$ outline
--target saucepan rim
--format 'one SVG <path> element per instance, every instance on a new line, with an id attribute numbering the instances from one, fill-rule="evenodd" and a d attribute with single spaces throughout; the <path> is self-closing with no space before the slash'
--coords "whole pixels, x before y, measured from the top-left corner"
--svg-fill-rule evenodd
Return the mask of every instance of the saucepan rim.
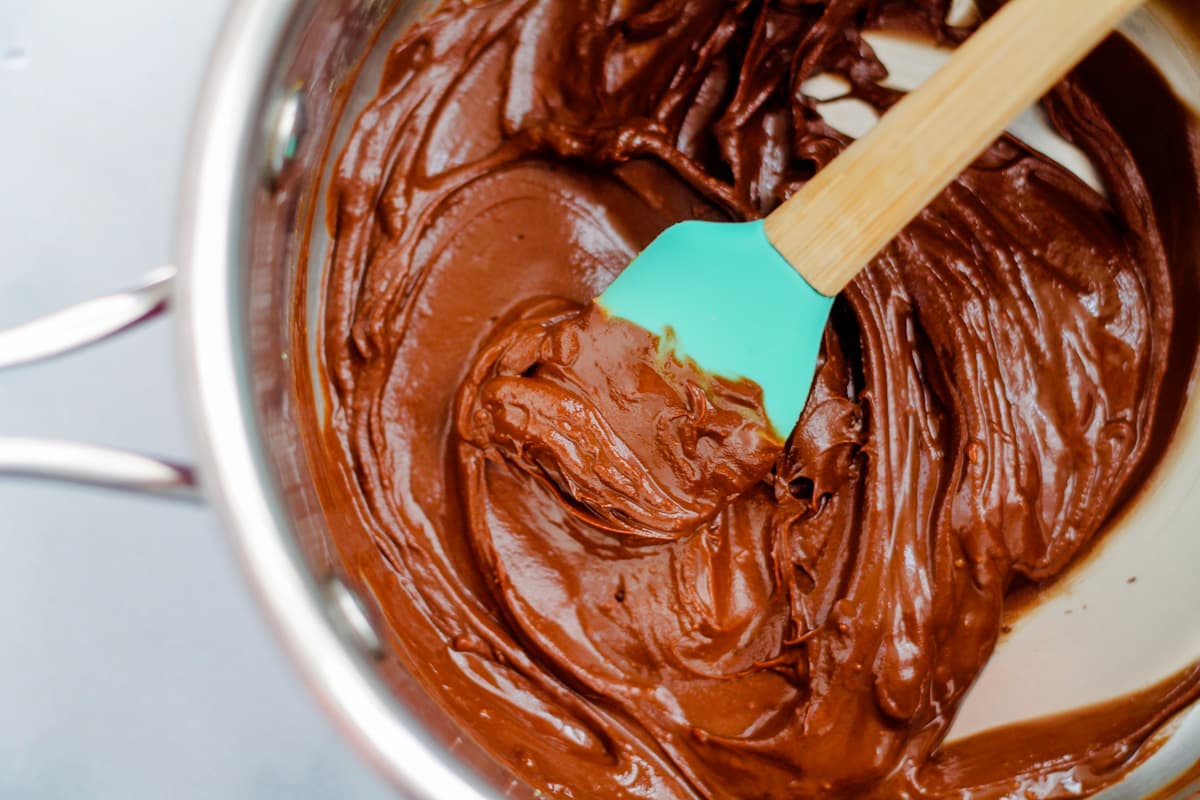
<path id="1" fill-rule="evenodd" d="M 254 159 L 264 134 L 263 122 L 280 92 L 273 72 L 289 32 L 307 0 L 234 0 L 226 17 L 200 99 L 185 166 L 176 240 L 179 279 L 174 286 L 182 385 L 189 401 L 202 485 L 219 512 L 244 569 L 279 638 L 314 693 L 344 733 L 404 795 L 429 800 L 484 800 L 498 794 L 392 697 L 366 657 L 347 645 L 331 615 L 328 595 L 311 572 L 295 538 L 281 488 L 270 467 L 251 392 L 249 349 L 243 319 L 248 184 L 262 179 Z"/>

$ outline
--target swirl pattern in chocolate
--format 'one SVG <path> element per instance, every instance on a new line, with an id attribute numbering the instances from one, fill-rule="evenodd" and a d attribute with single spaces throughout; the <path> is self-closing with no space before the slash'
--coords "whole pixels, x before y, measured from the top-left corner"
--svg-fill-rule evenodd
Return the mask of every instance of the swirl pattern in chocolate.
<path id="1" fill-rule="evenodd" d="M 685 218 L 750 219 L 766 214 L 848 144 L 799 88 L 811 76 L 835 72 L 881 111 L 897 99 L 861 31 L 901 29 L 952 44 L 970 33 L 945 25 L 945 0 L 606 0 L 589 4 L 550 0 L 450 1 L 394 44 L 380 87 L 338 160 L 329 202 L 332 234 L 322 342 L 330 405 L 320 463 L 331 479 L 339 550 L 385 608 L 390 643 L 444 707 L 500 759 L 549 796 L 671 798 L 1061 797 L 1086 795 L 1124 775 L 1152 731 L 1200 690 L 1195 670 L 1119 704 L 1029 728 L 943 746 L 955 710 L 996 644 L 1011 587 L 1054 579 L 1094 540 L 1151 469 L 1177 416 L 1185 388 L 1165 380 L 1169 368 L 1192 367 L 1195 337 L 1178 332 L 1183 265 L 1174 259 L 1141 163 L 1078 75 L 1046 99 L 1056 126 L 1094 158 L 1109 190 L 1105 197 L 1012 137 L 1003 137 L 896 239 L 839 298 L 806 413 L 784 447 L 764 437 L 756 387 L 711 377 L 664 354 L 650 334 L 602 317 L 588 302 L 662 229 Z M 1136 60 L 1133 50 L 1112 43 L 1110 55 Z"/>

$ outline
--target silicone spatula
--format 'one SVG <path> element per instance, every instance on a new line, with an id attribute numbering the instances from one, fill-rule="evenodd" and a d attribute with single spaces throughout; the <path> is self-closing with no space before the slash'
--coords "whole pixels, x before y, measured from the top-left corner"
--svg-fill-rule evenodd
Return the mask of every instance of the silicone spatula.
<path id="1" fill-rule="evenodd" d="M 751 379 L 761 387 L 768 419 L 780 440 L 790 433 L 804 408 L 833 298 L 1016 118 L 1091 50 L 1143 0 L 1012 0 L 971 36 L 929 80 L 890 109 L 867 135 L 856 141 L 766 219 L 747 223 L 682 222 L 665 230 L 596 300 L 609 315 L 626 319 L 662 337 L 664 344 L 710 373 L 733 379 Z"/>

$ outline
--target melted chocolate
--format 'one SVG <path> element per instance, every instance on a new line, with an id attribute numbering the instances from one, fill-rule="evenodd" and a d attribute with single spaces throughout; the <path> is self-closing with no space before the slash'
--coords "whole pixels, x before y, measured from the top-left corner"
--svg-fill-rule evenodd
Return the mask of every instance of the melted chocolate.
<path id="1" fill-rule="evenodd" d="M 520 465 L 522 471 L 554 487 L 566 507 L 585 511 L 585 524 L 623 534 L 631 543 L 669 541 L 690 537 L 725 507 L 728 501 L 764 479 L 778 457 L 782 444 L 773 439 L 758 386 L 750 382 L 731 382 L 703 374 L 690 362 L 682 363 L 670 351 L 662 355 L 656 337 L 627 321 L 610 318 L 596 306 L 585 309 L 552 299 L 527 310 L 485 350 L 465 384 L 459 403 L 458 432 L 465 442 L 461 457 L 467 485 L 478 485 L 476 454 L 483 451 L 491 460 Z"/>
<path id="2" fill-rule="evenodd" d="M 1093 156 L 1110 190 L 1107 199 L 1017 140 L 1003 137 L 871 263 L 838 301 L 808 407 L 785 447 L 765 437 L 758 388 L 713 377 L 664 353 L 652 336 L 586 305 L 662 229 L 685 218 L 748 219 L 767 213 L 848 144 L 798 89 L 806 78 L 832 71 L 850 80 L 853 95 L 884 109 L 898 97 L 876 83 L 886 74 L 859 33 L 874 27 L 914 31 L 947 43 L 969 34 L 943 25 L 947 1 L 636 0 L 589 3 L 513 0 L 468 5 L 452 0 L 395 44 L 379 89 L 338 161 L 329 203 L 332 235 L 322 345 L 330 398 L 324 437 L 315 451 L 340 552 L 381 603 L 390 644 L 445 708 L 502 761 L 548 795 L 568 797 L 747 798 L 1080 796 L 1113 782 L 1141 758 L 1150 732 L 1200 693 L 1196 669 L 1117 704 L 941 747 L 956 708 L 995 646 L 1010 589 L 1055 578 L 1094 539 L 1154 465 L 1182 408 L 1185 386 L 1164 376 L 1191 372 L 1196 336 L 1175 310 L 1194 300 L 1195 264 L 1175 257 L 1176 229 L 1150 185 L 1156 178 L 1077 74 L 1047 100 L 1057 127 Z M 1174 142 L 1192 199 L 1197 182 L 1188 123 L 1161 135 Z M 1110 57 L 1140 63 L 1130 48 L 1110 43 Z"/>

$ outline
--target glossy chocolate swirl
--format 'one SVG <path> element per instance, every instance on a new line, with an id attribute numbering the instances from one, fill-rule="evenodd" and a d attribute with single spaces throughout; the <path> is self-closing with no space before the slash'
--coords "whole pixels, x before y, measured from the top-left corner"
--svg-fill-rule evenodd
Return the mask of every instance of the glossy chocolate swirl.
<path id="1" fill-rule="evenodd" d="M 712 377 L 665 354 L 654 337 L 586 305 L 662 228 L 686 218 L 749 219 L 766 214 L 848 144 L 799 87 L 823 72 L 846 78 L 852 95 L 883 110 L 896 99 L 861 31 L 897 29 L 952 44 L 970 33 L 947 25 L 945 0 L 650 0 L 450 2 L 395 43 L 379 90 L 339 158 L 329 204 L 332 233 L 323 342 L 331 405 L 318 461 L 341 555 L 381 604 L 393 649 L 445 707 L 496 756 L 549 796 L 672 798 L 1060 797 L 1085 795 L 1123 775 L 1154 728 L 1198 693 L 1194 671 L 1120 704 L 1010 732 L 942 747 L 956 708 L 995 646 L 1010 589 L 1055 578 L 1094 539 L 1151 470 L 1177 418 L 1185 386 L 1164 376 L 1191 372 L 1196 336 L 1175 310 L 1195 298 L 1195 263 L 1181 259 L 1142 159 L 1078 74 L 1046 100 L 1055 124 L 1096 161 L 1109 191 L 1105 197 L 1012 137 L 1002 138 L 895 240 L 838 301 L 806 413 L 784 447 L 764 437 L 757 387 Z M 1196 171 L 1187 118 L 1149 76 L 1175 176 L 1192 194 L 1174 199 L 1177 214 L 1194 209 Z M 1099 57 L 1148 71 L 1131 49 L 1113 41 Z"/>

